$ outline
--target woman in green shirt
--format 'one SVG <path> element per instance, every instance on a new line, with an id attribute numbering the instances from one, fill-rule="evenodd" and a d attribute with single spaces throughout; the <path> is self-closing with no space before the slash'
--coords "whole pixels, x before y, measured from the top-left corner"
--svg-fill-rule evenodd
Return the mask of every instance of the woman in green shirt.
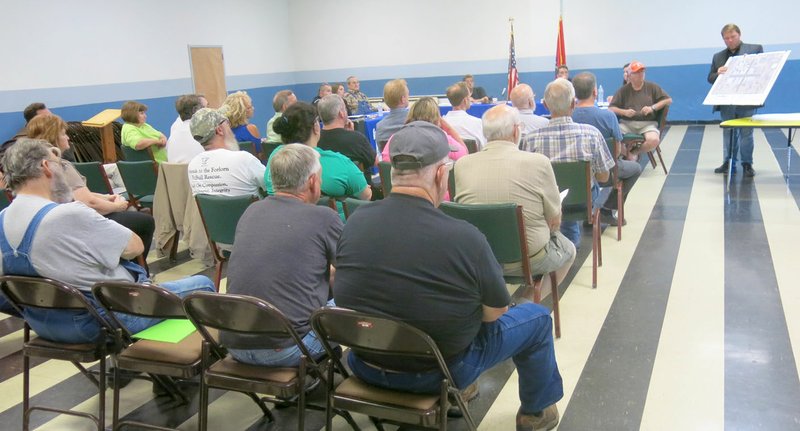
<path id="1" fill-rule="evenodd" d="M 146 123 L 147 113 L 147 106 L 141 103 L 134 101 L 127 101 L 122 105 L 121 115 L 124 122 L 121 132 L 121 141 L 122 145 L 136 150 L 141 151 L 151 148 L 154 160 L 159 163 L 167 161 L 167 153 L 165 148 L 167 139 L 165 135 Z"/>

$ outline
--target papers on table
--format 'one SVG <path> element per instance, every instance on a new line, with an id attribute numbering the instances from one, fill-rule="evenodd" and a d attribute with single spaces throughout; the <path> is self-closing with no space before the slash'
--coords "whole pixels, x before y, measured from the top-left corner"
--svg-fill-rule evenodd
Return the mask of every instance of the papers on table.
<path id="1" fill-rule="evenodd" d="M 753 115 L 752 119 L 756 121 L 764 121 L 787 122 L 800 121 L 800 113 L 775 113 L 773 114 L 761 114 Z"/>

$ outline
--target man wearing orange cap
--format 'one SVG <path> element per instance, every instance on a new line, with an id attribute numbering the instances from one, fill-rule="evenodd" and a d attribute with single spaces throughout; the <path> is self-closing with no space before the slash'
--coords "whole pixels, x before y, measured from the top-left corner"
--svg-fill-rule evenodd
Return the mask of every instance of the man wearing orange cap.
<path id="1" fill-rule="evenodd" d="M 671 97 L 656 84 L 645 80 L 645 65 L 638 61 L 632 61 L 629 67 L 630 72 L 628 82 L 618 90 L 613 97 L 609 107 L 620 119 L 620 129 L 624 134 L 633 133 L 644 135 L 645 141 L 637 148 L 631 148 L 629 152 L 631 160 L 637 158 L 639 153 L 646 153 L 656 148 L 660 144 L 660 139 L 656 113 L 673 102 Z"/>

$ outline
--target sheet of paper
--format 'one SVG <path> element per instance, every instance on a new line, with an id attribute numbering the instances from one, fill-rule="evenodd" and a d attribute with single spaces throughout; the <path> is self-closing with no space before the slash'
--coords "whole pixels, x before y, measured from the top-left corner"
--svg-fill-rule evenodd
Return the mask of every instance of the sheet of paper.
<path id="1" fill-rule="evenodd" d="M 774 113 L 772 114 L 761 114 L 753 115 L 752 119 L 756 121 L 774 121 L 779 122 L 800 121 L 800 113 Z"/>
<path id="2" fill-rule="evenodd" d="M 178 343 L 195 331 L 196 329 L 189 319 L 167 319 L 157 324 L 133 335 L 134 338 L 173 343 Z"/>
<path id="3" fill-rule="evenodd" d="M 563 201 L 566 197 L 568 194 L 569 190 L 568 188 L 560 192 L 560 202 L 563 203 Z"/>
<path id="4" fill-rule="evenodd" d="M 730 57 L 726 63 L 728 69 L 726 73 L 719 75 L 704 101 L 703 105 L 721 105 L 758 106 L 763 104 L 772 88 L 791 51 L 777 51 L 758 54 L 752 54 Z"/>

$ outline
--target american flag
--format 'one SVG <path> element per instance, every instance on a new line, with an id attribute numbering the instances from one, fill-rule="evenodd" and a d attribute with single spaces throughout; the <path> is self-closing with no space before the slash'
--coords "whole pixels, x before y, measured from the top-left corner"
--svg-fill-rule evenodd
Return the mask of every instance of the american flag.
<path id="1" fill-rule="evenodd" d="M 513 89 L 519 82 L 519 78 L 516 64 L 515 53 L 515 47 L 513 27 L 513 22 L 511 25 L 510 48 L 508 71 L 507 96 L 508 97 Z"/>

